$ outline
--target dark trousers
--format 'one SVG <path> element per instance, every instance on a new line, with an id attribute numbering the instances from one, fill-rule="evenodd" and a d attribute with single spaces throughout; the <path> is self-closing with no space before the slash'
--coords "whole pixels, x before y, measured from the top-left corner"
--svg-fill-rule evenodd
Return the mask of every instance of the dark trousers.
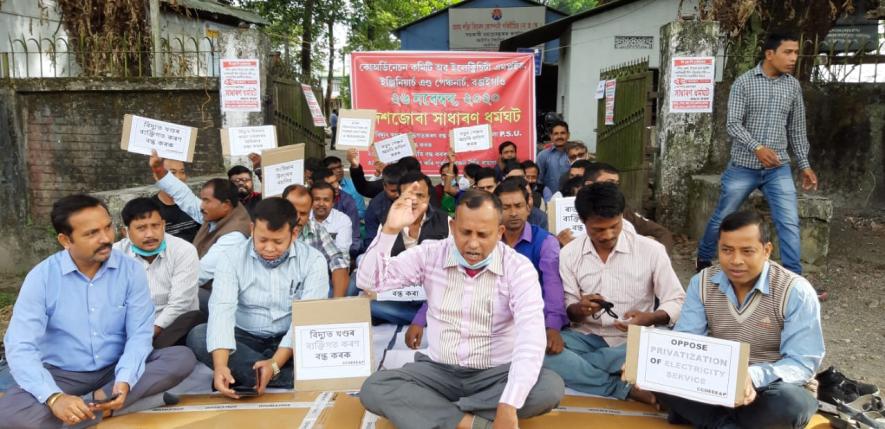
<path id="1" fill-rule="evenodd" d="M 490 420 L 494 420 L 498 404 L 507 383 L 510 364 L 484 369 L 474 369 L 438 363 L 418 352 L 414 361 L 399 369 L 383 370 L 374 373 L 363 384 L 359 396 L 364 407 L 371 412 L 387 418 L 398 428 L 408 429 L 415 428 L 455 428 L 466 412 Z M 542 369 L 522 408 L 517 413 L 519 418 L 528 418 L 546 413 L 557 406 L 564 393 L 564 384 L 561 378 L 550 370 Z"/>
<path id="2" fill-rule="evenodd" d="M 270 359 L 278 348 L 283 335 L 265 338 L 260 337 L 235 327 L 234 334 L 237 348 L 235 353 L 230 354 L 228 364 L 237 386 L 253 388 L 257 382 L 256 374 L 253 368 L 255 362 Z M 214 369 L 211 352 L 207 351 L 207 324 L 202 324 L 192 329 L 187 338 L 187 344 L 195 354 L 197 360 Z M 289 389 L 293 388 L 294 376 L 293 360 L 291 358 L 281 369 L 280 375 L 268 383 L 268 387 Z"/>
<path id="3" fill-rule="evenodd" d="M 805 428 L 818 407 L 815 398 L 804 387 L 789 383 L 776 382 L 757 390 L 757 397 L 750 405 L 734 408 L 705 404 L 660 393 L 656 394 L 658 401 L 669 410 L 671 421 L 686 420 L 696 428 L 726 428 L 730 429 L 749 428 L 757 429 Z"/>
<path id="4" fill-rule="evenodd" d="M 124 408 L 143 398 L 163 392 L 177 385 L 191 373 L 195 364 L 194 354 L 184 346 L 152 351 L 146 360 L 145 369 L 135 386 L 131 386 L 125 402 Z M 16 386 L 7 391 L 5 396 L 0 399 L 0 428 L 63 428 L 63 422 L 54 416 L 47 405 L 38 402 L 34 396 Z M 45 366 L 63 393 L 78 396 L 82 396 L 103 388 L 105 394 L 110 395 L 114 384 L 115 364 L 96 371 L 86 372 L 67 371 L 51 366 Z M 83 422 L 72 427 L 89 427 L 98 423 L 102 417 L 101 412 L 95 412 L 96 420 Z"/>
<path id="5" fill-rule="evenodd" d="M 196 310 L 181 315 L 177 318 L 158 335 L 154 338 L 153 343 L 154 349 L 159 349 L 177 345 L 185 345 L 186 338 L 191 329 L 200 324 L 207 322 L 207 316 L 200 311 Z"/>

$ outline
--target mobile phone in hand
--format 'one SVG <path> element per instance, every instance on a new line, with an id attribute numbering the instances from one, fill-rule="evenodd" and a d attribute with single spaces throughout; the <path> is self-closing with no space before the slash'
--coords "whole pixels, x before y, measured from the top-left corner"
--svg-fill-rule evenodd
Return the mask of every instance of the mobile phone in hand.
<path id="1" fill-rule="evenodd" d="M 232 388 L 232 389 L 236 395 L 240 396 L 241 398 L 246 397 L 255 397 L 259 396 L 257 390 L 253 387 L 240 386 L 236 386 Z"/>
<path id="2" fill-rule="evenodd" d="M 99 400 L 92 400 L 90 403 L 94 405 L 99 405 L 108 403 L 113 401 L 117 399 L 120 395 L 119 393 L 115 393 L 109 397 Z"/>

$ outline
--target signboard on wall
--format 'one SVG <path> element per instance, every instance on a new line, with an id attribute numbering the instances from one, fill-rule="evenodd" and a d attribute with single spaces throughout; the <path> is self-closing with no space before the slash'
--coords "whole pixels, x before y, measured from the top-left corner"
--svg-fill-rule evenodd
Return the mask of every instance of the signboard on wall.
<path id="1" fill-rule="evenodd" d="M 546 8 L 542 6 L 536 7 L 492 8 L 449 8 L 449 50 L 473 50 L 498 51 L 501 41 L 544 25 Z"/>

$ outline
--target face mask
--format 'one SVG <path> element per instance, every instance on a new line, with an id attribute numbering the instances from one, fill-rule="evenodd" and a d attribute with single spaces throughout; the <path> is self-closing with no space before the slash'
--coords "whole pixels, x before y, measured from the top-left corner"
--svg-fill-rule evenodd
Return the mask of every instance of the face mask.
<path id="1" fill-rule="evenodd" d="M 287 259 L 289 255 L 288 249 L 285 253 L 278 258 L 270 261 L 265 259 L 259 255 L 258 259 L 265 267 L 269 269 L 273 269 L 277 267 L 283 263 Z"/>
<path id="2" fill-rule="evenodd" d="M 463 191 L 467 191 L 470 187 L 471 186 L 470 181 L 466 178 L 462 176 L 458 181 L 457 185 L 458 185 L 459 190 Z"/>
<path id="3" fill-rule="evenodd" d="M 457 248 L 455 248 L 455 252 L 456 262 L 461 266 L 468 269 L 475 270 L 479 270 L 485 267 L 491 263 L 494 255 L 494 251 L 488 255 L 485 259 L 475 264 L 470 265 Z"/>
<path id="4" fill-rule="evenodd" d="M 167 241 L 163 240 L 158 248 L 152 251 L 147 251 L 142 249 L 138 247 L 133 244 L 131 246 L 131 250 L 136 254 L 143 257 L 150 257 L 158 255 L 166 249 L 166 242 Z"/>

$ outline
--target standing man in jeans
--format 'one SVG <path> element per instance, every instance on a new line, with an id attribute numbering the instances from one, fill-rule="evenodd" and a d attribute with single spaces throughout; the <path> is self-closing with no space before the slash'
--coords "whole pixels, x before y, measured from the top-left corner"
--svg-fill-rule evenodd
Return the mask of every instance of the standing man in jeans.
<path id="1" fill-rule="evenodd" d="M 798 37 L 782 34 L 770 34 L 763 46 L 764 59 L 759 65 L 737 78 L 731 89 L 728 105 L 727 130 L 732 139 L 731 160 L 722 176 L 719 202 L 699 244 L 697 270 L 709 267 L 716 255 L 720 224 L 725 217 L 737 210 L 753 190 L 760 189 L 768 202 L 780 242 L 780 252 L 783 266 L 796 274 L 801 274 L 799 222 L 797 196 L 787 151 L 788 144 L 797 158 L 803 190 L 817 189 L 818 180 L 808 161 L 809 145 L 806 134 L 805 110 L 800 83 L 792 75 L 799 53 Z"/>

